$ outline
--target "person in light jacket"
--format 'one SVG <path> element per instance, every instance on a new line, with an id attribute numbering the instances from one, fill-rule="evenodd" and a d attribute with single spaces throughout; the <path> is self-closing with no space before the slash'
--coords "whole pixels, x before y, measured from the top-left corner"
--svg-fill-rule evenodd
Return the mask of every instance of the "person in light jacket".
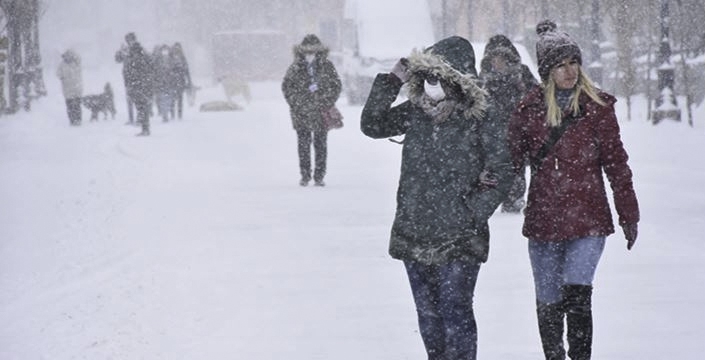
<path id="1" fill-rule="evenodd" d="M 67 50 L 62 55 L 62 60 L 57 69 L 57 76 L 59 77 L 62 87 L 62 92 L 65 99 L 66 106 L 69 119 L 70 125 L 77 126 L 81 125 L 82 119 L 81 99 L 83 94 L 83 87 L 81 61 L 79 56 L 74 50 Z"/>
<path id="2" fill-rule="evenodd" d="M 361 129 L 364 134 L 375 139 L 403 136 L 401 171 L 397 193 L 397 208 L 391 231 L 389 253 L 394 259 L 403 260 L 416 306 L 420 332 L 429 359 L 457 360 L 477 358 L 477 328 L 473 307 L 474 290 L 481 264 L 489 258 L 489 218 L 506 196 L 514 176 L 504 137 L 495 129 L 494 107 L 478 84 L 473 46 L 465 38 L 453 36 L 440 41 L 423 51 L 416 51 L 396 64 L 391 72 L 377 75 L 361 115 Z M 408 88 L 408 100 L 393 106 L 404 83 Z"/>
<path id="3" fill-rule="evenodd" d="M 593 324 L 591 303 L 595 271 L 604 248 L 606 237 L 615 231 L 603 178 L 603 173 L 611 185 L 616 210 L 629 250 L 637 240 L 637 227 L 640 217 L 627 154 L 620 137 L 620 130 L 614 108 L 615 98 L 595 87 L 582 68 L 581 50 L 568 34 L 557 31 L 556 24 L 551 21 L 543 21 L 537 25 L 538 40 L 536 47 L 541 86 L 535 88 L 523 99 L 513 115 L 509 128 L 509 143 L 514 164 L 518 169 L 528 162 L 531 167 L 531 176 L 522 235 L 527 236 L 529 253 L 534 278 L 539 332 L 546 359 L 565 359 L 566 354 L 563 341 L 564 325 L 567 325 L 568 356 L 574 360 L 582 360 L 591 358 Z"/>

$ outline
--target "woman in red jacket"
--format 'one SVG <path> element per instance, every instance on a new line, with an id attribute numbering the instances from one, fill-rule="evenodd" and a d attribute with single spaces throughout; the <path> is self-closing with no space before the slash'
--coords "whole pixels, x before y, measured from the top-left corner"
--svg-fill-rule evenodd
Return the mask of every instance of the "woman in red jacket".
<path id="1" fill-rule="evenodd" d="M 513 114 L 509 131 L 509 143 L 514 164 L 518 168 L 528 160 L 531 165 L 531 179 L 522 234 L 529 239 L 529 252 L 535 284 L 539 330 L 546 359 L 566 359 L 563 342 L 564 318 L 567 323 L 568 356 L 572 359 L 589 359 L 591 355 L 592 335 L 591 297 L 594 274 L 605 245 L 605 237 L 615 232 L 603 177 L 603 171 L 613 189 L 615 207 L 629 248 L 636 242 L 639 211 L 627 155 L 620 137 L 620 131 L 614 109 L 615 98 L 597 89 L 581 69 L 581 50 L 567 34 L 556 31 L 556 24 L 550 21 L 543 21 L 536 26 L 539 37 L 536 48 L 542 84 L 527 94 Z"/>

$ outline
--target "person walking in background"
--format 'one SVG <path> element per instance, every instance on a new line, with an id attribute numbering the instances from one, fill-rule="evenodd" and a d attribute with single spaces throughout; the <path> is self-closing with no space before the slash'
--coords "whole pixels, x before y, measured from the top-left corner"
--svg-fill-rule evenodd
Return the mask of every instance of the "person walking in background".
<path id="1" fill-rule="evenodd" d="M 408 58 L 402 58 L 389 73 L 377 74 L 361 115 L 361 129 L 364 134 L 375 139 L 404 135 L 396 213 L 391 232 L 389 254 L 404 263 L 416 306 L 420 331 L 429 359 L 457 360 L 477 358 L 477 329 L 473 307 L 474 290 L 481 264 L 487 260 L 489 249 L 489 218 L 505 197 L 514 176 L 505 140 L 492 128 L 495 114 L 477 80 L 474 51 L 470 42 L 461 37 L 453 36 L 442 40 L 422 52 L 414 50 Z M 408 86 L 408 100 L 392 107 L 404 83 Z"/>
<path id="2" fill-rule="evenodd" d="M 127 45 L 123 60 L 123 71 L 127 93 L 127 97 L 134 103 L 137 113 L 137 123 L 141 125 L 142 130 L 137 136 L 146 136 L 150 135 L 150 131 L 149 116 L 150 116 L 154 76 L 152 63 L 150 57 L 138 41 L 134 33 L 130 32 L 125 37 Z"/>
<path id="3" fill-rule="evenodd" d="M 315 160 L 313 178 L 316 186 L 325 186 L 324 179 L 326 174 L 327 150 L 327 137 L 328 129 L 324 122 L 323 114 L 334 106 L 341 92 L 341 80 L 333 64 L 328 58 L 329 49 L 323 45 L 316 35 L 310 34 L 305 36 L 301 43 L 294 47 L 294 61 L 289 67 L 283 80 L 282 89 L 285 98 L 290 108 L 290 113 L 293 127 L 297 134 L 299 165 L 301 178 L 299 184 L 306 187 L 311 179 L 311 147 L 312 141 L 315 153 Z"/>
<path id="4" fill-rule="evenodd" d="M 528 67 L 522 63 L 519 53 L 513 44 L 506 36 L 499 34 L 490 38 L 485 48 L 483 58 L 480 64 L 480 78 L 484 88 L 487 92 L 497 111 L 495 128 L 500 132 L 502 137 L 506 138 L 511 115 L 519 102 L 529 90 L 538 84 Z M 507 197 L 502 203 L 501 212 L 519 213 L 525 204 L 524 196 L 526 191 L 525 171 L 520 171 L 516 177 Z"/>
<path id="5" fill-rule="evenodd" d="M 156 47 L 151 57 L 155 74 L 154 85 L 155 100 L 157 105 L 158 113 L 162 118 L 163 122 L 168 122 L 171 117 L 173 120 L 173 108 L 175 92 L 175 75 L 173 71 L 171 53 L 170 49 L 168 45 L 161 45 Z"/>
<path id="6" fill-rule="evenodd" d="M 68 116 L 71 124 L 75 126 L 81 125 L 82 119 L 81 99 L 83 94 L 83 88 L 81 62 L 78 54 L 72 50 L 67 50 L 61 55 L 62 60 L 57 69 L 57 75 L 61 82 L 63 95 L 65 99 Z"/>
<path id="7" fill-rule="evenodd" d="M 125 125 L 134 125 L 134 109 L 135 105 L 132 99 L 130 98 L 128 88 L 128 76 L 127 74 L 128 68 L 125 62 L 128 55 L 128 44 L 122 44 L 120 49 L 116 52 L 115 57 L 115 62 L 123 64 L 122 71 L 123 79 L 126 91 L 126 101 L 128 112 L 128 121 Z"/>
<path id="8" fill-rule="evenodd" d="M 180 43 L 176 42 L 170 49 L 171 67 L 172 75 L 174 79 L 174 92 L 171 113 L 171 117 L 174 118 L 182 119 L 183 109 L 183 102 L 184 92 L 188 89 L 192 87 L 192 83 L 190 75 L 188 63 Z"/>
<path id="9" fill-rule="evenodd" d="M 528 248 L 534 278 L 539 332 L 546 359 L 566 359 L 563 339 L 565 323 L 567 327 L 568 356 L 574 360 L 591 359 L 593 326 L 591 303 L 594 275 L 608 235 L 615 232 L 603 177 L 603 171 L 612 187 L 614 203 L 627 243 L 627 249 L 631 249 L 637 238 L 637 224 L 639 220 L 639 208 L 632 181 L 632 172 L 627 163 L 628 156 L 620 137 L 620 130 L 614 108 L 615 98 L 595 87 L 583 71 L 581 51 L 576 42 L 566 33 L 557 31 L 556 24 L 547 20 L 538 24 L 536 29 L 539 37 L 536 47 L 541 86 L 533 89 L 522 101 L 511 119 L 509 130 L 509 143 L 515 168 L 522 169 L 527 160 L 531 167 L 531 178 L 522 234 L 528 238 Z"/>

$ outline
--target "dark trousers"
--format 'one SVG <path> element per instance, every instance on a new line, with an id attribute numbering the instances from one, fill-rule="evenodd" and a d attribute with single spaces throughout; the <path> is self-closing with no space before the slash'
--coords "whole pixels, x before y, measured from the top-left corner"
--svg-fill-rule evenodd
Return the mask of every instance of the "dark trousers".
<path id="1" fill-rule="evenodd" d="M 136 106 L 134 102 L 131 97 L 127 94 L 126 99 L 128 111 L 128 115 L 129 123 L 132 124 L 134 123 L 134 109 Z"/>
<path id="2" fill-rule="evenodd" d="M 171 111 L 172 118 L 174 118 L 178 117 L 178 119 L 182 119 L 183 109 L 183 102 L 184 90 L 182 89 L 177 89 L 174 95 L 175 95 L 172 107 L 172 113 Z M 174 114 L 174 106 L 176 109 L 176 114 Z"/>
<path id="3" fill-rule="evenodd" d="M 65 99 L 69 119 L 71 125 L 80 125 L 82 121 L 81 97 L 75 97 L 77 98 Z"/>
<path id="4" fill-rule="evenodd" d="M 473 308 L 473 301 L 474 291 L 480 267 L 480 262 L 456 261 L 443 265 L 427 265 L 406 261 L 405 265 L 417 310 L 420 333 L 426 349 L 429 360 L 476 360 L 477 346 L 477 328 Z"/>
<path id="5" fill-rule="evenodd" d="M 327 149 L 327 131 L 321 131 L 297 130 L 299 163 L 300 171 L 303 180 L 311 180 L 311 147 L 312 141 L 315 154 L 315 164 L 313 176 L 315 181 L 322 181 L 326 173 Z"/>
<path id="6" fill-rule="evenodd" d="M 151 103 L 148 101 L 135 101 L 134 104 L 136 108 L 137 116 L 137 122 L 141 125 L 143 133 L 149 133 L 150 127 L 149 118 L 151 110 Z"/>

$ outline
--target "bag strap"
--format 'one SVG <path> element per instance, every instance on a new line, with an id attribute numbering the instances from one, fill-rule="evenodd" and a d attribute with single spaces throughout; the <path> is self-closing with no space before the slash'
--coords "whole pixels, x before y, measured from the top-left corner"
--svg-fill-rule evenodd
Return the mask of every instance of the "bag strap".
<path id="1" fill-rule="evenodd" d="M 571 116 L 566 117 L 559 126 L 552 128 L 549 137 L 539 150 L 536 155 L 536 156 L 531 159 L 531 168 L 534 173 L 540 169 L 541 164 L 546 157 L 549 152 L 561 137 L 570 125 L 577 122 L 577 116 Z"/>

